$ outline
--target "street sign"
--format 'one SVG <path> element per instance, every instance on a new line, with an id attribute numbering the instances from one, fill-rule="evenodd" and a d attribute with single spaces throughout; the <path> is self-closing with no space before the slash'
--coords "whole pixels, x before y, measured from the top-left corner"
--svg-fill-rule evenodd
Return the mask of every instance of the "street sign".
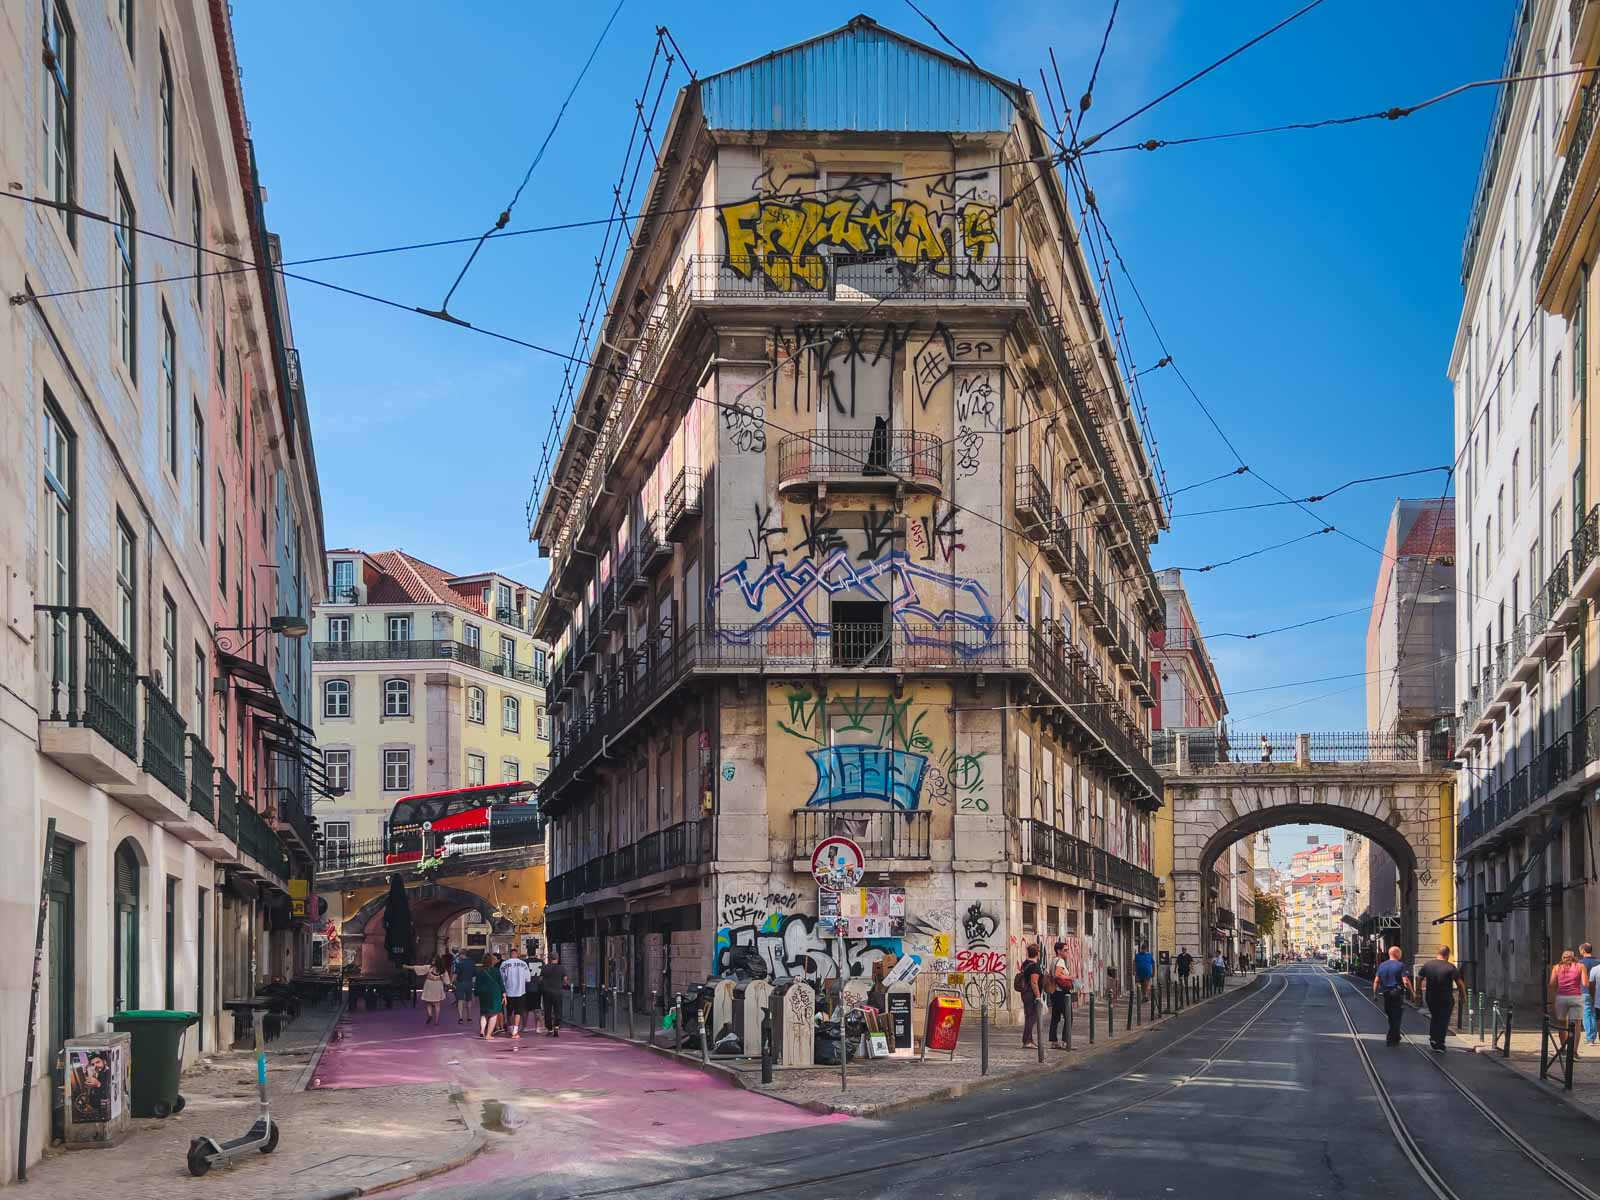
<path id="1" fill-rule="evenodd" d="M 812 874 L 819 887 L 833 892 L 858 887 L 865 871 L 865 857 L 859 846 L 851 839 L 837 835 L 824 838 L 816 845 L 811 860 Z"/>

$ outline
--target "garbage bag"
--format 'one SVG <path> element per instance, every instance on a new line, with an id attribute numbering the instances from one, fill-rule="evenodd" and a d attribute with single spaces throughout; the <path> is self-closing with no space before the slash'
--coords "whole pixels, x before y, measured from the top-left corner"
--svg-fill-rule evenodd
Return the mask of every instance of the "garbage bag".
<path id="1" fill-rule="evenodd" d="M 841 1062 L 839 1032 L 837 1025 L 817 1029 L 814 1036 L 814 1059 L 817 1064 L 836 1065 Z M 854 1059 L 856 1038 L 850 1037 L 848 1049 L 848 1059 Z"/>
<path id="2" fill-rule="evenodd" d="M 742 1040 L 729 1024 L 717 1036 L 712 1045 L 712 1052 L 717 1054 L 738 1055 L 743 1055 Z"/>

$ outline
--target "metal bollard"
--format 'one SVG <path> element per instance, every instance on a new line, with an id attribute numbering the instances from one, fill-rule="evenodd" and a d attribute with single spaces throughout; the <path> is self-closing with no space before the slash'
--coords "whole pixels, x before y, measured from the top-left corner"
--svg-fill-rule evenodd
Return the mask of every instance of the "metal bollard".
<path id="1" fill-rule="evenodd" d="M 683 1014 L 684 1006 L 681 996 L 674 996 L 674 1007 L 676 1011 L 676 1017 L 674 1023 L 675 1040 L 674 1053 L 681 1053 L 683 1037 Z"/>
<path id="2" fill-rule="evenodd" d="M 1550 1030 L 1550 1019 L 1547 1013 L 1542 1019 L 1539 1077 L 1540 1081 L 1547 1077 L 1550 1063 L 1549 1054 Z"/>
<path id="3" fill-rule="evenodd" d="M 1075 1006 L 1075 998 L 1070 992 L 1067 997 L 1066 1014 L 1066 1029 L 1065 1048 L 1070 1052 L 1073 1048 L 1073 1026 Z"/>
<path id="4" fill-rule="evenodd" d="M 980 1007 L 980 1075 L 987 1075 L 989 1070 L 989 1030 L 987 1005 Z"/>
<path id="5" fill-rule="evenodd" d="M 1095 1031 L 1096 1027 L 1095 1012 L 1095 997 L 1091 994 L 1088 998 L 1088 1036 L 1089 1044 L 1093 1045 L 1095 1041 Z"/>
<path id="6" fill-rule="evenodd" d="M 627 1036 L 630 1041 L 635 1040 L 635 1027 L 634 998 L 633 993 L 630 991 L 623 994 L 627 997 L 626 1011 L 627 1017 L 628 1031 Z"/>
<path id="7" fill-rule="evenodd" d="M 1045 1027 L 1044 1023 L 1046 1006 L 1044 998 L 1042 994 L 1034 1001 L 1036 1017 L 1035 1042 L 1038 1062 L 1042 1064 L 1045 1060 Z"/>
<path id="8" fill-rule="evenodd" d="M 763 1084 L 772 1084 L 774 1075 L 773 1050 L 772 1040 L 773 1028 L 770 1001 L 764 1008 L 761 1024 L 761 1079 Z"/>
<path id="9" fill-rule="evenodd" d="M 656 1031 L 659 1024 L 658 1013 L 658 993 L 653 989 L 650 994 L 650 1022 L 647 1040 L 648 1045 L 653 1048 L 655 1044 Z"/>
<path id="10" fill-rule="evenodd" d="M 1563 1075 L 1563 1085 L 1565 1090 L 1571 1091 L 1577 1043 L 1577 1029 L 1575 1023 L 1569 1021 L 1567 1025 L 1567 1039 L 1564 1056 Z"/>
<path id="11" fill-rule="evenodd" d="M 1106 1030 L 1108 1039 L 1115 1038 L 1115 1033 L 1114 1024 L 1115 1006 L 1114 1002 L 1108 997 L 1106 1005 Z"/>
<path id="12" fill-rule="evenodd" d="M 1127 1006 L 1128 1010 L 1125 1025 L 1125 1030 L 1131 1030 L 1136 1024 L 1135 1018 L 1138 1006 L 1138 990 L 1136 985 L 1129 993 Z"/>
<path id="13" fill-rule="evenodd" d="M 710 1022 L 712 1010 L 711 1002 L 707 1001 L 702 1007 L 699 1014 L 700 1038 L 703 1064 L 709 1067 L 710 1057 Z"/>

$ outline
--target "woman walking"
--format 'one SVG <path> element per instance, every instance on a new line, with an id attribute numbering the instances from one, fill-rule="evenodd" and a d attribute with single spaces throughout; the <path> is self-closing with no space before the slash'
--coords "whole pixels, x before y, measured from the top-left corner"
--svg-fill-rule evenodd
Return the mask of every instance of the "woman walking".
<path id="1" fill-rule="evenodd" d="M 1574 950 L 1564 949 L 1558 963 L 1552 967 L 1548 983 L 1551 1006 L 1557 1022 L 1561 1049 L 1565 1049 L 1573 1023 L 1582 1021 L 1583 997 L 1586 982 L 1584 966 L 1576 960 Z"/>
<path id="2" fill-rule="evenodd" d="M 440 1009 L 446 995 L 445 980 L 448 969 L 448 959 L 442 956 L 426 967 L 423 982 L 421 997 L 425 1010 L 425 1024 L 440 1025 Z"/>
<path id="3" fill-rule="evenodd" d="M 479 967 L 475 977 L 474 988 L 479 1004 L 480 1038 L 487 1039 L 492 1037 L 501 1019 L 504 995 L 499 956 L 490 954 Z"/>

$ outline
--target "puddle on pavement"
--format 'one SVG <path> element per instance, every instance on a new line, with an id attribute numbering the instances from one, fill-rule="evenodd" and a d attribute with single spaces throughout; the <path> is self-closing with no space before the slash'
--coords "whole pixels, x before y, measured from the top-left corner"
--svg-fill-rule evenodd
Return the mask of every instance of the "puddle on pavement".
<path id="1" fill-rule="evenodd" d="M 495 1099 L 489 1099 L 482 1102 L 480 1113 L 482 1124 L 486 1131 L 505 1134 L 513 1134 L 526 1125 L 528 1117 L 514 1106 Z"/>
<path id="2" fill-rule="evenodd" d="M 480 1100 L 480 1120 L 486 1131 L 512 1135 L 528 1124 L 533 1111 L 570 1104 L 577 1101 L 592 1100 L 607 1096 L 608 1092 L 597 1090 L 564 1090 L 522 1095 L 514 1104 L 491 1097 Z"/>

